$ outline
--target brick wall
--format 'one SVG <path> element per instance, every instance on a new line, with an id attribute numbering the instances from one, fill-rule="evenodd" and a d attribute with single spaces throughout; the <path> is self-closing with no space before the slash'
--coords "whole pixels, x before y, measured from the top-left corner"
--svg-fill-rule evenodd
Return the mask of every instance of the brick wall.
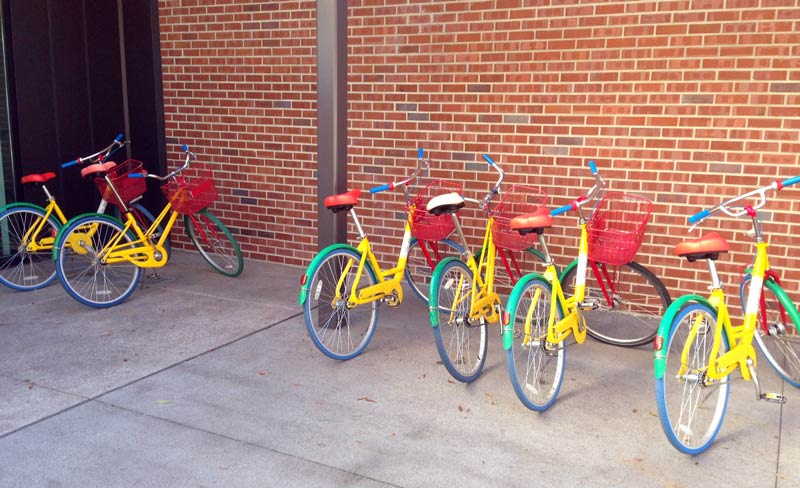
<path id="1" fill-rule="evenodd" d="M 585 162 L 593 158 L 612 189 L 636 192 L 656 202 L 646 241 L 637 259 L 662 276 L 673 294 L 705 290 L 706 273 L 702 264 L 689 265 L 671 254 L 672 245 L 687 235 L 686 216 L 745 190 L 800 173 L 800 36 L 800 7 L 797 0 L 659 1 L 399 1 L 349 0 L 349 186 L 362 188 L 394 179 L 413 168 L 417 147 L 424 147 L 434 162 L 434 176 L 462 180 L 468 195 L 481 196 L 495 178 L 480 157 L 486 151 L 505 168 L 508 182 L 539 186 L 549 191 L 552 206 L 565 204 L 591 182 Z M 236 233 L 249 257 L 303 265 L 316 251 L 315 1 L 159 0 L 168 140 L 187 141 L 217 166 L 222 196 L 215 208 Z M 767 206 L 772 265 L 785 269 L 788 290 L 797 298 L 800 245 L 790 238 L 799 231 L 800 190 L 786 190 Z M 400 196 L 387 193 L 365 198 L 360 214 L 385 263 L 396 252 L 402 230 Z M 703 228 L 720 230 L 733 241 L 733 252 L 719 264 L 731 284 L 738 281 L 738 271 L 750 260 L 751 240 L 732 230 L 746 228 L 746 223 L 714 218 Z M 558 218 L 549 239 L 562 266 L 573 254 L 578 232 L 573 217 Z M 474 237 L 482 219 L 474 213 L 465 217 Z"/>

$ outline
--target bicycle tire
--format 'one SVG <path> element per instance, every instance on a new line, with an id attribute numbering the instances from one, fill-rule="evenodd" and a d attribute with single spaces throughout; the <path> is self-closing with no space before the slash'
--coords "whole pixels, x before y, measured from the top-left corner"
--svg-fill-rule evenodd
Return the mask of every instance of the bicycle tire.
<path id="1" fill-rule="evenodd" d="M 456 243 L 448 239 L 437 241 L 421 241 L 415 238 L 410 241 L 407 264 L 404 272 L 406 280 L 414 294 L 427 304 L 430 287 L 430 280 L 436 265 L 444 258 L 454 256 L 460 256 L 464 251 L 462 247 Z M 427 257 L 422 250 L 423 246 L 428 253 L 435 267 L 431 268 Z"/>
<path id="2" fill-rule="evenodd" d="M 52 244 L 42 246 L 42 250 L 33 252 L 27 250 L 27 245 L 23 245 L 26 238 L 25 233 L 46 216 L 46 209 L 30 204 L 15 204 L 0 211 L 0 283 L 17 291 L 28 291 L 38 289 L 46 286 L 56 279 L 56 268 L 52 258 Z M 46 238 L 54 240 L 62 224 L 51 214 L 42 230 Z"/>
<path id="3" fill-rule="evenodd" d="M 506 363 L 512 385 L 519 400 L 528 408 L 535 411 L 546 411 L 556 400 L 563 382 L 566 364 L 566 349 L 563 342 L 550 346 L 546 341 L 552 306 L 552 284 L 542 276 L 530 274 L 522 278 L 514 288 L 508 302 L 507 309 L 509 321 L 504 328 L 504 347 L 506 354 Z M 560 320 L 563 314 L 560 307 L 555 307 L 556 320 Z M 530 328 L 525 327 L 530 313 Z"/>
<path id="4" fill-rule="evenodd" d="M 794 314 L 789 311 L 795 310 L 794 305 L 781 287 L 774 279 L 766 278 L 762 290 L 764 301 L 762 305 L 766 306 L 766 328 L 764 322 L 764 310 L 760 309 L 758 315 L 757 329 L 753 337 L 760 350 L 776 373 L 788 383 L 795 387 L 800 387 L 800 336 Z M 744 276 L 740 284 L 740 298 L 743 308 L 745 302 L 751 278 L 749 274 Z"/>
<path id="5" fill-rule="evenodd" d="M 484 367 L 488 345 L 488 337 L 487 324 L 467 324 L 470 308 L 471 291 L 474 284 L 472 272 L 466 264 L 457 258 L 448 258 L 439 263 L 432 278 L 429 305 L 431 312 L 431 320 L 438 353 L 447 371 L 458 381 L 469 383 L 478 378 Z M 458 302 L 457 307 L 453 308 L 454 302 Z M 477 335 L 477 339 L 472 339 Z"/>
<path id="6" fill-rule="evenodd" d="M 306 327 L 316 347 L 328 357 L 339 360 L 349 360 L 361 354 L 366 349 L 374 334 L 378 320 L 379 300 L 350 308 L 346 306 L 361 256 L 354 248 L 335 248 L 320 258 L 307 272 L 310 293 L 303 304 Z M 360 285 L 369 286 L 377 283 L 376 275 L 370 264 L 366 262 Z M 334 290 L 347 263 L 351 265 L 345 279 L 340 285 L 342 296 L 336 300 Z M 326 316 L 328 309 L 330 313 Z"/>
<path id="7" fill-rule="evenodd" d="M 670 327 L 664 331 L 660 328 L 658 341 L 662 343 L 662 349 L 656 352 L 664 355 L 665 367 L 660 378 L 656 374 L 656 400 L 662 428 L 671 444 L 680 451 L 692 455 L 702 452 L 708 448 L 716 437 L 723 422 L 730 390 L 730 375 L 708 387 L 703 384 L 703 373 L 708 367 L 708 360 L 712 346 L 717 317 L 716 311 L 705 303 L 689 302 L 676 304 L 677 312 L 671 307 L 665 315 L 665 320 L 670 320 Z M 679 379 L 682 351 L 686 348 L 688 352 L 687 374 Z M 689 339 L 689 330 L 695 324 L 699 325 L 693 341 L 687 348 L 686 343 Z M 728 348 L 727 338 L 723 332 L 723 342 L 719 352 L 721 356 Z"/>
<path id="8" fill-rule="evenodd" d="M 596 263 L 601 272 L 604 267 L 608 272 L 618 293 L 613 296 L 610 306 L 598 282 L 598 278 L 593 271 L 591 266 L 587 266 L 586 287 L 584 302 L 592 302 L 597 305 L 596 309 L 583 310 L 586 319 L 588 335 L 604 343 L 626 347 L 634 347 L 649 343 L 655 338 L 660 320 L 672 301 L 668 291 L 663 283 L 648 269 L 638 263 L 633 261 L 621 266 L 613 266 L 602 263 Z M 574 262 L 564 273 L 561 280 L 565 295 L 570 296 L 575 294 L 574 286 L 577 275 L 577 266 Z M 607 291 L 610 295 L 609 283 L 602 277 Z M 624 315 L 624 320 L 620 320 L 620 315 Z"/>
<path id="9" fill-rule="evenodd" d="M 214 215 L 207 208 L 193 214 L 184 214 L 184 222 L 186 231 L 190 239 L 206 262 L 219 273 L 229 277 L 237 277 L 242 273 L 244 265 L 241 249 L 228 228 Z"/>
<path id="10" fill-rule="evenodd" d="M 140 268 L 129 261 L 111 264 L 104 264 L 96 259 L 95 250 L 102 250 L 107 244 L 124 230 L 124 226 L 117 220 L 112 217 L 98 214 L 90 214 L 77 217 L 67 223 L 59 234 L 56 253 L 56 268 L 59 279 L 68 294 L 82 304 L 96 308 L 107 308 L 123 302 L 132 294 L 140 280 L 142 272 Z M 122 236 L 122 243 L 135 241 L 133 234 L 129 231 Z M 86 236 L 91 232 L 91 238 Z M 74 247 L 79 245 L 79 251 Z"/>

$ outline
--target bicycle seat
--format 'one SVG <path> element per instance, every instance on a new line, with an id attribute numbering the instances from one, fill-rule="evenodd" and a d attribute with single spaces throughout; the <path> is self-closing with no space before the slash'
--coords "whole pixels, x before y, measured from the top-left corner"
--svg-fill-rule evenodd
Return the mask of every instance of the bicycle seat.
<path id="1" fill-rule="evenodd" d="M 22 184 L 36 183 L 44 183 L 56 177 L 56 174 L 52 172 L 45 172 L 47 173 L 36 174 L 32 174 L 24 176 L 20 179 Z"/>
<path id="2" fill-rule="evenodd" d="M 426 210 L 433 215 L 436 216 L 442 215 L 448 213 L 453 214 L 465 206 L 464 198 L 456 192 L 452 192 L 446 194 L 438 195 L 430 199 L 426 207 Z"/>
<path id="3" fill-rule="evenodd" d="M 535 212 L 517 216 L 511 219 L 510 224 L 510 228 L 519 232 L 520 235 L 526 235 L 534 232 L 538 234 L 542 234 L 546 228 L 552 227 L 552 218 L 548 210 L 544 207 L 540 207 Z"/>
<path id="4" fill-rule="evenodd" d="M 679 256 L 687 258 L 689 262 L 693 262 L 699 259 L 709 259 L 714 260 L 718 259 L 720 253 L 724 253 L 728 252 L 730 248 L 730 244 L 716 232 L 711 232 L 697 239 L 692 239 L 686 240 L 678 244 L 675 248 L 675 253 Z"/>
<path id="5" fill-rule="evenodd" d="M 352 209 L 356 205 L 361 194 L 361 190 L 357 189 L 353 189 L 341 194 L 332 195 L 325 198 L 324 203 L 325 207 L 336 213 L 343 210 L 348 211 Z"/>
<path id="6" fill-rule="evenodd" d="M 116 163 L 112 161 L 110 161 L 103 163 L 98 163 L 90 165 L 86 167 L 81 170 L 81 177 L 98 176 L 102 176 L 98 173 L 105 173 L 116 166 Z"/>

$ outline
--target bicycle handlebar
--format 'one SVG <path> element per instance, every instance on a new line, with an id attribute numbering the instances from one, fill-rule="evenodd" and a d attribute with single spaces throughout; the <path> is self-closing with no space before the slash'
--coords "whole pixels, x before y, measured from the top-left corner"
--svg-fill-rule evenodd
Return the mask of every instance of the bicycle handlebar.
<path id="1" fill-rule="evenodd" d="M 190 151 L 187 145 L 183 143 L 182 148 L 186 155 L 186 158 L 183 165 L 164 176 L 160 176 L 148 173 L 129 173 L 128 178 L 152 178 L 161 181 L 168 180 L 189 167 L 189 163 L 197 159 L 196 155 Z"/>
<path id="2" fill-rule="evenodd" d="M 112 154 L 130 142 L 131 141 L 123 141 L 123 134 L 119 133 L 115 138 L 110 145 L 91 155 L 83 157 L 79 157 L 73 160 L 61 164 L 61 168 L 66 168 L 84 163 L 97 161 L 98 162 L 103 162 Z"/>
<path id="3" fill-rule="evenodd" d="M 770 190 L 778 191 L 786 187 L 791 186 L 800 182 L 800 176 L 796 176 L 782 181 L 775 181 L 770 184 L 743 194 L 721 203 L 709 209 L 703 210 L 689 217 L 688 221 L 693 227 L 705 219 L 719 212 L 721 212 L 732 217 L 739 217 L 748 213 L 748 209 L 743 205 L 738 211 L 733 209 L 733 204 L 752 197 L 757 197 L 758 201 L 753 205 L 748 206 L 750 209 L 755 210 L 762 208 L 766 203 L 767 198 L 766 192 Z"/>
<path id="4" fill-rule="evenodd" d="M 550 216 L 555 216 L 563 214 L 572 210 L 576 210 L 587 203 L 598 200 L 603 196 L 606 186 L 604 178 L 600 174 L 594 161 L 590 160 L 587 165 L 595 179 L 595 183 L 585 195 L 580 197 L 568 204 L 550 211 Z"/>
<path id="5" fill-rule="evenodd" d="M 369 189 L 369 193 L 373 194 L 388 190 L 391 190 L 402 187 L 415 180 L 423 170 L 423 163 L 425 170 L 429 169 L 431 161 L 423 158 L 424 152 L 423 148 L 418 148 L 417 167 L 411 175 L 403 180 L 380 185 L 374 187 Z"/>

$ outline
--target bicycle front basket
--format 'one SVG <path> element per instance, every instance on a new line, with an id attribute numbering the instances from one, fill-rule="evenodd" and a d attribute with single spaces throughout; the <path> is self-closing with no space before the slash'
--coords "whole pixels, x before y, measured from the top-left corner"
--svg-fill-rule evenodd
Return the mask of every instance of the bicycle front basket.
<path id="1" fill-rule="evenodd" d="M 182 214 L 193 214 L 209 206 L 216 200 L 217 194 L 215 184 L 210 170 L 199 168 L 187 168 L 162 186 L 162 190 L 166 195 L 174 210 Z"/>
<path id="2" fill-rule="evenodd" d="M 647 222 L 652 209 L 652 201 L 640 196 L 618 192 L 607 194 L 601 201 L 587 224 L 587 229 L 589 245 L 589 258 L 595 261 L 612 265 L 621 265 L 630 262 L 636 254 L 642 243 Z"/>
<path id="3" fill-rule="evenodd" d="M 435 216 L 429 213 L 426 209 L 427 204 L 431 198 L 444 194 L 455 192 L 462 193 L 462 185 L 444 180 L 434 180 L 423 188 L 416 197 L 410 199 L 408 207 L 414 206 L 411 223 L 411 232 L 413 236 L 420 240 L 440 240 L 446 238 L 456 227 L 450 214 L 444 214 L 439 216 Z"/>

